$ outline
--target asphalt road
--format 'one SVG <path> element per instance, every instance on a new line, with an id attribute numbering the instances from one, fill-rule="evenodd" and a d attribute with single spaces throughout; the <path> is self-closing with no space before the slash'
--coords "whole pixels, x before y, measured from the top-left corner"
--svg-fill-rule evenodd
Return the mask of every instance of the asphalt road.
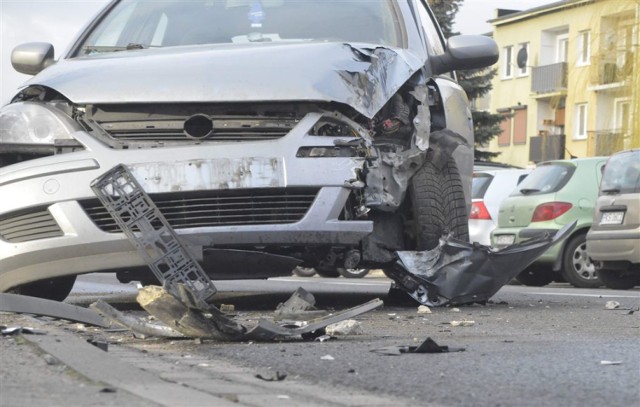
<path id="1" fill-rule="evenodd" d="M 640 307 L 640 290 L 575 289 L 564 283 L 545 287 L 505 286 L 488 304 L 451 308 L 434 308 L 430 314 L 417 314 L 417 306 L 386 306 L 358 317 L 363 334 L 338 337 L 325 342 L 284 341 L 271 343 L 230 343 L 165 340 L 132 337 L 130 333 L 109 331 L 44 319 L 28 320 L 49 333 L 28 339 L 40 347 L 39 353 L 28 355 L 19 341 L 0 340 L 5 365 L 0 369 L 1 405 L 45 404 L 52 405 L 234 405 L 261 406 L 265 405 L 540 406 L 640 406 L 640 311 L 630 312 Z M 319 308 L 340 310 L 386 294 L 390 281 L 381 277 L 356 280 L 291 277 L 266 281 L 235 281 L 215 282 L 220 292 L 217 302 L 236 305 L 236 317 L 247 322 L 266 316 L 299 285 L 315 293 Z M 101 297 L 132 316 L 145 316 L 135 302 L 136 286 L 118 284 L 111 275 L 82 276 L 67 303 L 85 305 Z M 466 350 L 456 353 L 384 355 L 371 350 L 422 343 L 427 336 L 442 345 Z M 55 354 L 78 373 L 60 376 L 61 365 L 48 366 L 36 357 L 43 351 Z M 110 342 L 107 355 L 86 344 L 87 337 Z M 286 376 L 283 381 L 267 382 L 254 378 L 257 373 L 274 378 L 276 372 Z M 0 323 L 18 323 L 9 316 L 0 314 Z M 474 321 L 470 326 L 452 326 L 451 321 Z M 618 301 L 619 309 L 606 310 L 607 301 Z M 37 384 L 37 391 L 29 389 L 25 382 Z M 105 357 L 120 359 L 125 365 Z"/>

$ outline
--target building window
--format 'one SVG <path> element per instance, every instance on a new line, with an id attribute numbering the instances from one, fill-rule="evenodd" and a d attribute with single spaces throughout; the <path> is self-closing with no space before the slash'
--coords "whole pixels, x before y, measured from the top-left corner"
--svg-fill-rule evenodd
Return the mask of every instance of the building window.
<path id="1" fill-rule="evenodd" d="M 502 57 L 503 61 L 503 79 L 509 79 L 513 77 L 513 46 L 503 47 Z"/>
<path id="2" fill-rule="evenodd" d="M 514 106 L 513 123 L 513 141 L 514 145 L 519 145 L 526 144 L 527 140 L 527 110 L 526 106 L 515 108 Z"/>
<path id="3" fill-rule="evenodd" d="M 568 34 L 561 34 L 556 37 L 556 62 L 568 62 Z"/>
<path id="4" fill-rule="evenodd" d="M 500 124 L 501 129 L 502 131 L 498 137 L 498 146 L 509 146 L 511 143 L 511 125 L 512 123 L 510 111 L 509 109 L 500 109 L 499 111 L 505 118 Z"/>
<path id="5" fill-rule="evenodd" d="M 576 66 L 585 66 L 590 64 L 590 30 L 580 31 L 578 35 L 577 48 L 577 53 Z"/>
<path id="6" fill-rule="evenodd" d="M 586 139 L 587 135 L 588 105 L 585 103 L 575 104 L 575 110 L 574 133 L 574 139 Z"/>
<path id="7" fill-rule="evenodd" d="M 623 134 L 627 134 L 630 128 L 631 120 L 631 100 L 627 98 L 622 99 L 616 99 L 614 107 L 614 131 Z"/>
<path id="8" fill-rule="evenodd" d="M 522 43 L 518 45 L 518 52 L 516 56 L 517 71 L 517 75 L 521 77 L 529 75 L 529 43 Z"/>

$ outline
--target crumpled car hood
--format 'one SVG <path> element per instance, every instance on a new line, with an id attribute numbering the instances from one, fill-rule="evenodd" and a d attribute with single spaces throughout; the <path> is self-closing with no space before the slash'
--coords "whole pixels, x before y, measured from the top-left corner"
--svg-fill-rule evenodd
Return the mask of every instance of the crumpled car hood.
<path id="1" fill-rule="evenodd" d="M 335 43 L 288 43 L 228 45 L 208 45 L 125 51 L 63 60 L 45 70 L 30 81 L 28 85 L 43 85 L 56 90 L 75 103 L 81 104 L 225 102 L 294 101 L 331 101 L 347 104 L 371 119 L 390 97 L 426 62 L 406 50 Z"/>

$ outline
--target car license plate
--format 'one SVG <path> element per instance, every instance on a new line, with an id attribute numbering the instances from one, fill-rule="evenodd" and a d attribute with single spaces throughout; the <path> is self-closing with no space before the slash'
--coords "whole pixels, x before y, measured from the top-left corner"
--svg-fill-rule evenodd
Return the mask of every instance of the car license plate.
<path id="1" fill-rule="evenodd" d="M 617 211 L 613 212 L 603 212 L 601 216 L 600 224 L 603 225 L 619 225 L 623 223 L 624 216 L 625 212 L 623 211 Z"/>
<path id="2" fill-rule="evenodd" d="M 501 246 L 508 246 L 514 244 L 515 240 L 515 235 L 497 235 L 496 238 L 496 245 Z"/>

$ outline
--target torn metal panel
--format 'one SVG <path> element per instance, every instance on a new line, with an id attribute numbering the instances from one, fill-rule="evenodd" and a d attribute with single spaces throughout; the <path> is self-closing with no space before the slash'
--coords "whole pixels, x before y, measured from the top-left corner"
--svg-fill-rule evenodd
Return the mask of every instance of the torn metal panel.
<path id="1" fill-rule="evenodd" d="M 315 308 L 315 299 L 313 295 L 301 287 L 299 287 L 287 301 L 278 305 L 274 313 L 274 320 L 304 320 L 313 319 L 327 314 L 328 312 Z"/>
<path id="2" fill-rule="evenodd" d="M 70 321 L 83 323 L 100 327 L 107 328 L 111 325 L 98 314 L 92 310 L 55 301 L 38 298 L 7 293 L 0 293 L 0 311 L 7 312 L 30 314 L 63 319 Z"/>
<path id="3" fill-rule="evenodd" d="M 176 331 L 167 326 L 149 323 L 140 319 L 131 317 L 124 314 L 102 300 L 98 300 L 89 307 L 97 311 L 116 324 L 124 327 L 136 333 L 146 336 L 157 337 L 180 338 L 185 336 L 181 333 Z"/>
<path id="4" fill-rule="evenodd" d="M 500 289 L 553 245 L 567 238 L 575 227 L 576 221 L 564 227 L 553 236 L 548 234 L 499 250 L 477 244 L 466 243 L 449 237 L 441 239 L 440 245 L 433 250 L 417 252 L 402 251 L 397 253 L 397 261 L 386 271 L 396 284 L 420 303 L 431 306 L 439 306 L 449 304 L 461 304 L 486 301 Z"/>

